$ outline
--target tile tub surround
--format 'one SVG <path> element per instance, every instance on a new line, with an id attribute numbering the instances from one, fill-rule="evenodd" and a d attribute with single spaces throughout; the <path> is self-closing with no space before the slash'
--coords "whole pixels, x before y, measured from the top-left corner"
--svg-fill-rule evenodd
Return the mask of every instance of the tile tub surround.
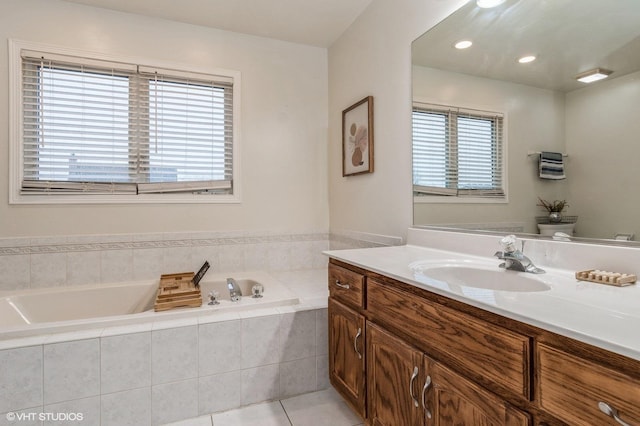
<path id="1" fill-rule="evenodd" d="M 198 270 L 205 260 L 209 261 L 212 271 L 222 272 L 267 271 L 290 271 L 325 267 L 326 259 L 320 252 L 329 248 L 329 234 L 325 231 L 312 231 L 301 233 L 238 232 L 208 232 L 71 236 L 28 238 L 0 238 L 0 291 L 12 290 L 157 279 L 161 274 Z"/>
<path id="2" fill-rule="evenodd" d="M 35 413 L 59 412 L 84 414 L 83 424 L 121 425 L 161 424 L 199 416 L 268 400 L 274 400 L 327 388 L 327 308 L 316 309 L 303 305 L 215 315 L 192 319 L 98 330 L 49 336 L 48 341 L 36 345 L 0 350 L 0 425 L 9 424 L 6 414 L 10 412 Z"/>

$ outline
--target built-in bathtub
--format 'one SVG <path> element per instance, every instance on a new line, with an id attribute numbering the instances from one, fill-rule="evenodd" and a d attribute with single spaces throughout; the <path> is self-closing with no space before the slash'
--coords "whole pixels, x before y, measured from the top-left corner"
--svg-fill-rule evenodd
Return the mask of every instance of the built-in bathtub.
<path id="1" fill-rule="evenodd" d="M 12 338 L 79 330 L 98 327 L 102 328 L 106 327 L 200 316 L 214 314 L 218 312 L 239 311 L 293 305 L 299 302 L 297 296 L 269 274 L 260 272 L 253 272 L 232 275 L 244 294 L 240 301 L 231 302 L 226 282 L 227 275 L 207 275 L 200 285 L 203 302 L 202 307 L 190 308 L 177 308 L 160 312 L 154 312 L 154 304 L 159 280 L 152 280 L 111 284 L 77 286 L 61 288 L 50 288 L 0 293 L 0 340 Z M 257 298 L 252 297 L 252 287 L 259 282 L 264 288 L 263 297 Z M 209 305 L 209 294 L 217 291 L 219 304 Z"/>
<path id="2" fill-rule="evenodd" d="M 103 425 L 144 424 L 158 425 L 322 389 L 328 387 L 326 268 L 315 270 L 207 274 L 201 284 L 203 306 L 196 308 L 181 308 L 160 312 L 153 311 L 158 280 L 0 293 L 3 324 L 0 329 L 0 420 L 14 413 L 36 416 L 40 413 L 82 413 L 86 423 Z M 230 302 L 226 277 L 233 277 L 241 287 L 244 297 L 238 302 Z M 264 297 L 255 299 L 251 297 L 251 288 L 256 282 L 264 286 Z M 208 293 L 214 289 L 219 291 L 220 305 L 208 306 Z"/>

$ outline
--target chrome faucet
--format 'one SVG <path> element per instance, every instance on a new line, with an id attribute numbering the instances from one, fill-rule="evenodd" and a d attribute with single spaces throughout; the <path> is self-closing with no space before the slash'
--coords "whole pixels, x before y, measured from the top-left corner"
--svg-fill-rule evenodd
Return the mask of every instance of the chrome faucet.
<path id="1" fill-rule="evenodd" d="M 233 278 L 227 278 L 227 286 L 229 290 L 230 294 L 230 299 L 232 302 L 236 302 L 240 300 L 242 296 L 242 292 L 240 288 L 236 282 Z"/>
<path id="2" fill-rule="evenodd" d="M 503 248 L 503 251 L 497 251 L 494 256 L 505 261 L 498 266 L 505 269 L 538 274 L 546 273 L 543 269 L 536 267 L 530 259 L 523 254 L 524 246 L 524 241 L 522 241 L 521 250 L 518 250 L 515 245 L 516 241 L 516 237 L 514 235 L 510 235 L 503 238 L 500 242 Z"/>

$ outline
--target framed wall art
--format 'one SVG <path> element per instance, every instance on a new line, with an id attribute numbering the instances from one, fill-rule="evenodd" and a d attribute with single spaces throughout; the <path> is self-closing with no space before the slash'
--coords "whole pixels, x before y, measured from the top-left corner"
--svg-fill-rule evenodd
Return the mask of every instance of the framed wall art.
<path id="1" fill-rule="evenodd" d="M 342 120 L 343 176 L 348 176 L 365 173 L 369 173 L 373 172 L 374 157 L 373 150 L 373 96 L 368 96 L 343 111 L 342 116 Z"/>

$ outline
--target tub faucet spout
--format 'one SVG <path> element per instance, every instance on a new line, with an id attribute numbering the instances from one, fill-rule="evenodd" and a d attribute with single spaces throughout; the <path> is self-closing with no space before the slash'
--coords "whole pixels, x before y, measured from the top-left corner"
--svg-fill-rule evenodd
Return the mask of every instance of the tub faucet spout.
<path id="1" fill-rule="evenodd" d="M 236 302 L 240 300 L 242 296 L 242 292 L 240 288 L 236 282 L 233 278 L 227 278 L 227 286 L 229 290 L 230 294 L 230 299 L 232 302 Z"/>

